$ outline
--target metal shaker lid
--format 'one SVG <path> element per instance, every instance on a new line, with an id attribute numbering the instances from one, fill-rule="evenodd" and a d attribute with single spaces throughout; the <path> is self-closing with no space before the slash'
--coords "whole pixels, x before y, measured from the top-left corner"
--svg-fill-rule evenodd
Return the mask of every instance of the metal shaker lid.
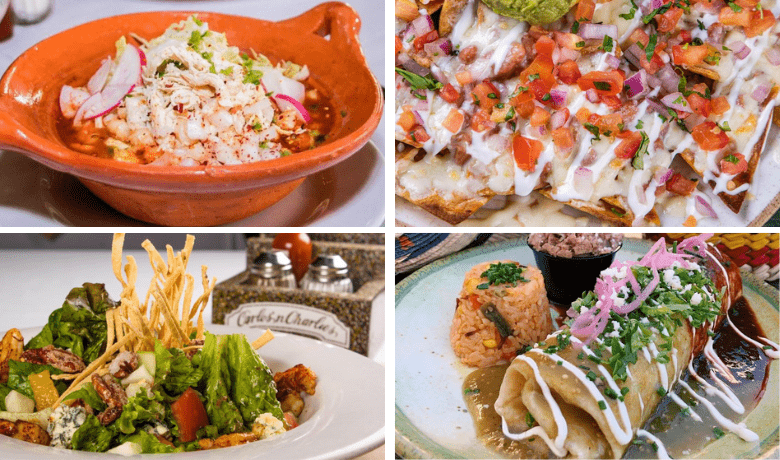
<path id="1" fill-rule="evenodd" d="M 317 257 L 311 264 L 308 271 L 319 281 L 326 282 L 341 279 L 346 277 L 349 269 L 348 265 L 341 256 L 334 254 L 325 254 Z"/>
<path id="2" fill-rule="evenodd" d="M 276 278 L 288 275 L 292 273 L 292 266 L 291 261 L 288 256 L 288 251 L 284 250 L 273 250 L 260 253 L 254 260 L 250 269 L 252 273 L 264 278 Z"/>

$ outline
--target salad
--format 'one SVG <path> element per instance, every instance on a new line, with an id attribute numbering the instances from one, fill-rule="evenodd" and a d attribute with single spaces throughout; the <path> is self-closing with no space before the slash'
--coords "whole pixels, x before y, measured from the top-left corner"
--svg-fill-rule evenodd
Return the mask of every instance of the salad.
<path id="1" fill-rule="evenodd" d="M 124 454 L 169 453 L 226 447 L 266 439 L 296 427 L 305 402 L 302 393 L 315 394 L 316 374 L 301 364 L 275 375 L 255 351 L 274 337 L 269 330 L 251 344 L 244 335 L 212 335 L 204 329 L 203 311 L 215 282 L 202 266 L 203 294 L 194 298 L 195 278 L 185 271 L 195 238 L 189 235 L 184 249 L 177 253 L 167 246 L 167 263 L 148 240 L 143 243 L 155 272 L 148 291 L 142 300 L 136 290 L 137 264 L 131 255 L 122 267 L 123 233 L 114 236 L 112 256 L 113 269 L 123 288 L 119 302 L 111 299 L 103 284 L 87 283 L 71 290 L 61 307 L 53 311 L 41 332 L 26 342 L 18 328 L 7 331 L 0 346 L 0 434 L 38 444 L 67 449 Z"/>
<path id="2" fill-rule="evenodd" d="M 281 62 L 275 65 L 266 57 L 251 51 L 249 55 L 228 44 L 225 34 L 210 30 L 208 24 L 193 16 L 172 25 L 160 36 L 150 40 L 131 34 L 130 40 L 123 36 L 116 42 L 116 56 L 106 57 L 89 81 L 78 87 L 63 85 L 60 96 L 60 107 L 64 119 L 59 129 L 70 147 L 81 152 L 133 163 L 164 165 L 230 165 L 274 159 L 313 148 L 324 140 L 331 116 L 326 100 L 317 89 L 308 86 L 309 68 L 290 62 Z"/>

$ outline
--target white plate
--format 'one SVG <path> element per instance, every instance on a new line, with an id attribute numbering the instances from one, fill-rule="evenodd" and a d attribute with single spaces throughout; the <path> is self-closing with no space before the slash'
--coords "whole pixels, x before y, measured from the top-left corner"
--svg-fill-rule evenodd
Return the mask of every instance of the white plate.
<path id="1" fill-rule="evenodd" d="M 489 458 L 497 455 L 482 445 L 476 436 L 473 420 L 465 405 L 462 387 L 463 379 L 475 369 L 461 363 L 451 348 L 449 334 L 456 303 L 465 273 L 476 264 L 497 259 L 511 259 L 523 264 L 536 266 L 532 252 L 523 240 L 513 240 L 475 248 L 448 256 L 418 270 L 396 286 L 395 328 L 396 332 L 395 397 L 395 451 L 404 458 Z M 772 362 L 766 391 L 760 403 L 743 421 L 761 437 L 760 447 L 749 444 L 732 435 L 724 437 L 690 456 L 705 458 L 777 458 L 778 420 L 778 362 Z M 778 307 L 777 290 L 743 272 L 743 290 L 769 340 L 777 341 Z M 651 244 L 645 241 L 627 239 L 615 258 L 621 261 L 636 260 L 646 253 Z"/>
<path id="2" fill-rule="evenodd" d="M 372 141 L 346 160 L 326 170 L 310 176 L 292 193 L 277 203 L 255 215 L 228 225 L 241 227 L 262 226 L 321 226 L 376 227 L 382 225 L 384 218 L 384 157 Z M 52 170 L 20 154 L 0 151 L 0 213 L 0 226 L 39 227 L 66 226 L 146 226 L 150 225 L 120 214 L 97 198 L 73 176 Z"/>
<path id="3" fill-rule="evenodd" d="M 274 438 L 229 448 L 185 453 L 136 456 L 151 459 L 168 458 L 182 460 L 221 460 L 227 458 L 234 460 L 252 459 L 257 460 L 319 460 L 351 458 L 373 450 L 384 443 L 384 367 L 357 353 L 319 341 L 295 335 L 275 333 L 275 338 L 258 352 L 273 371 L 281 371 L 301 363 L 311 368 L 318 376 L 316 394 L 305 398 L 306 404 L 299 427 Z M 72 451 L 28 443 L 0 435 L 0 459 L 39 460 L 43 457 L 62 456 L 69 459 L 84 460 L 103 458 L 114 459 L 123 458 L 112 454 L 101 454 Z M 209 324 L 206 329 L 215 334 L 245 333 L 247 329 Z M 27 341 L 42 328 L 21 330 Z"/>

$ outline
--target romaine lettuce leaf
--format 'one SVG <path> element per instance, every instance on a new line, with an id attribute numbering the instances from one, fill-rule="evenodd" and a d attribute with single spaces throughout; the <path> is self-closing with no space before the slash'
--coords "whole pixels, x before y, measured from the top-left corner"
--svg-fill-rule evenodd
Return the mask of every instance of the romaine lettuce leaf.
<path id="1" fill-rule="evenodd" d="M 218 428 L 220 434 L 232 433 L 245 430 L 242 415 L 230 396 L 232 380 L 227 360 L 224 355 L 227 342 L 227 336 L 216 336 L 210 333 L 206 333 L 204 346 L 202 352 L 201 367 L 204 371 L 199 388 L 206 401 L 205 406 L 210 422 Z"/>
<path id="2" fill-rule="evenodd" d="M 88 363 L 99 357 L 105 346 L 107 338 L 107 329 L 105 313 L 108 309 L 116 307 L 116 303 L 110 299 L 103 284 L 84 283 L 82 287 L 72 289 L 61 307 L 53 312 L 50 316 L 47 324 L 42 331 L 28 342 L 24 349 L 37 349 L 51 344 L 58 348 L 67 349 L 80 357 Z"/>
<path id="3" fill-rule="evenodd" d="M 283 420 L 283 413 L 279 403 L 276 398 L 276 388 L 271 371 L 251 346 L 243 334 L 227 335 L 227 343 L 225 351 L 231 378 L 231 398 L 239 409 L 246 426 L 250 427 L 257 417 L 264 413 L 270 413 L 279 420 Z"/>
<path id="4" fill-rule="evenodd" d="M 107 405 L 105 403 L 99 396 L 91 383 L 87 383 L 79 389 L 69 394 L 64 398 L 63 402 L 77 399 L 81 399 L 97 412 L 101 412 L 106 409 Z"/>
<path id="5" fill-rule="evenodd" d="M 162 442 L 154 435 L 142 430 L 130 435 L 124 435 L 119 437 L 118 444 L 123 444 L 125 442 L 133 442 L 140 445 L 144 454 L 149 453 L 173 453 L 190 451 L 197 449 L 197 443 L 186 444 L 176 447 L 168 445 Z"/>
<path id="6" fill-rule="evenodd" d="M 112 439 L 116 436 L 111 424 L 105 428 L 100 422 L 94 414 L 88 414 L 84 423 L 74 433 L 71 444 L 74 450 L 78 450 L 94 452 L 104 452 L 112 447 Z"/>
<path id="7" fill-rule="evenodd" d="M 152 398 L 149 398 L 147 392 L 142 390 L 132 397 L 124 407 L 121 415 L 113 424 L 115 430 L 125 434 L 133 434 L 142 424 L 158 421 L 162 421 L 165 417 L 166 409 L 163 403 L 163 396 L 156 392 L 152 392 Z"/>
<path id="8" fill-rule="evenodd" d="M 160 341 L 155 341 L 155 360 L 156 364 L 155 377 L 155 385 L 161 385 L 168 394 L 175 395 L 180 395 L 189 387 L 196 388 L 203 375 L 203 371 L 199 368 L 193 365 L 193 362 L 179 349 L 174 348 L 170 349 L 166 349 Z"/>

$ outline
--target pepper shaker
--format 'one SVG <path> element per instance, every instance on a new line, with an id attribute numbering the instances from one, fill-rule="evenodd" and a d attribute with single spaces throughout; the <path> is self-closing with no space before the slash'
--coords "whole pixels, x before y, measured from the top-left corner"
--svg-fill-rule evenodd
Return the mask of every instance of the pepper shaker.
<path id="1" fill-rule="evenodd" d="M 343 258 L 338 255 L 329 254 L 319 256 L 309 267 L 308 271 L 301 282 L 301 288 L 305 290 L 325 292 L 353 293 L 353 284 L 350 278 L 347 276 L 349 268 Z"/>
<path id="2" fill-rule="evenodd" d="M 16 23 L 24 25 L 37 23 L 44 19 L 51 11 L 53 4 L 53 0 L 11 0 Z"/>
<path id="3" fill-rule="evenodd" d="M 279 287 L 294 288 L 297 286 L 292 269 L 292 265 L 287 252 L 282 250 L 275 250 L 261 253 L 253 262 L 249 270 L 251 283 L 264 287 Z"/>

